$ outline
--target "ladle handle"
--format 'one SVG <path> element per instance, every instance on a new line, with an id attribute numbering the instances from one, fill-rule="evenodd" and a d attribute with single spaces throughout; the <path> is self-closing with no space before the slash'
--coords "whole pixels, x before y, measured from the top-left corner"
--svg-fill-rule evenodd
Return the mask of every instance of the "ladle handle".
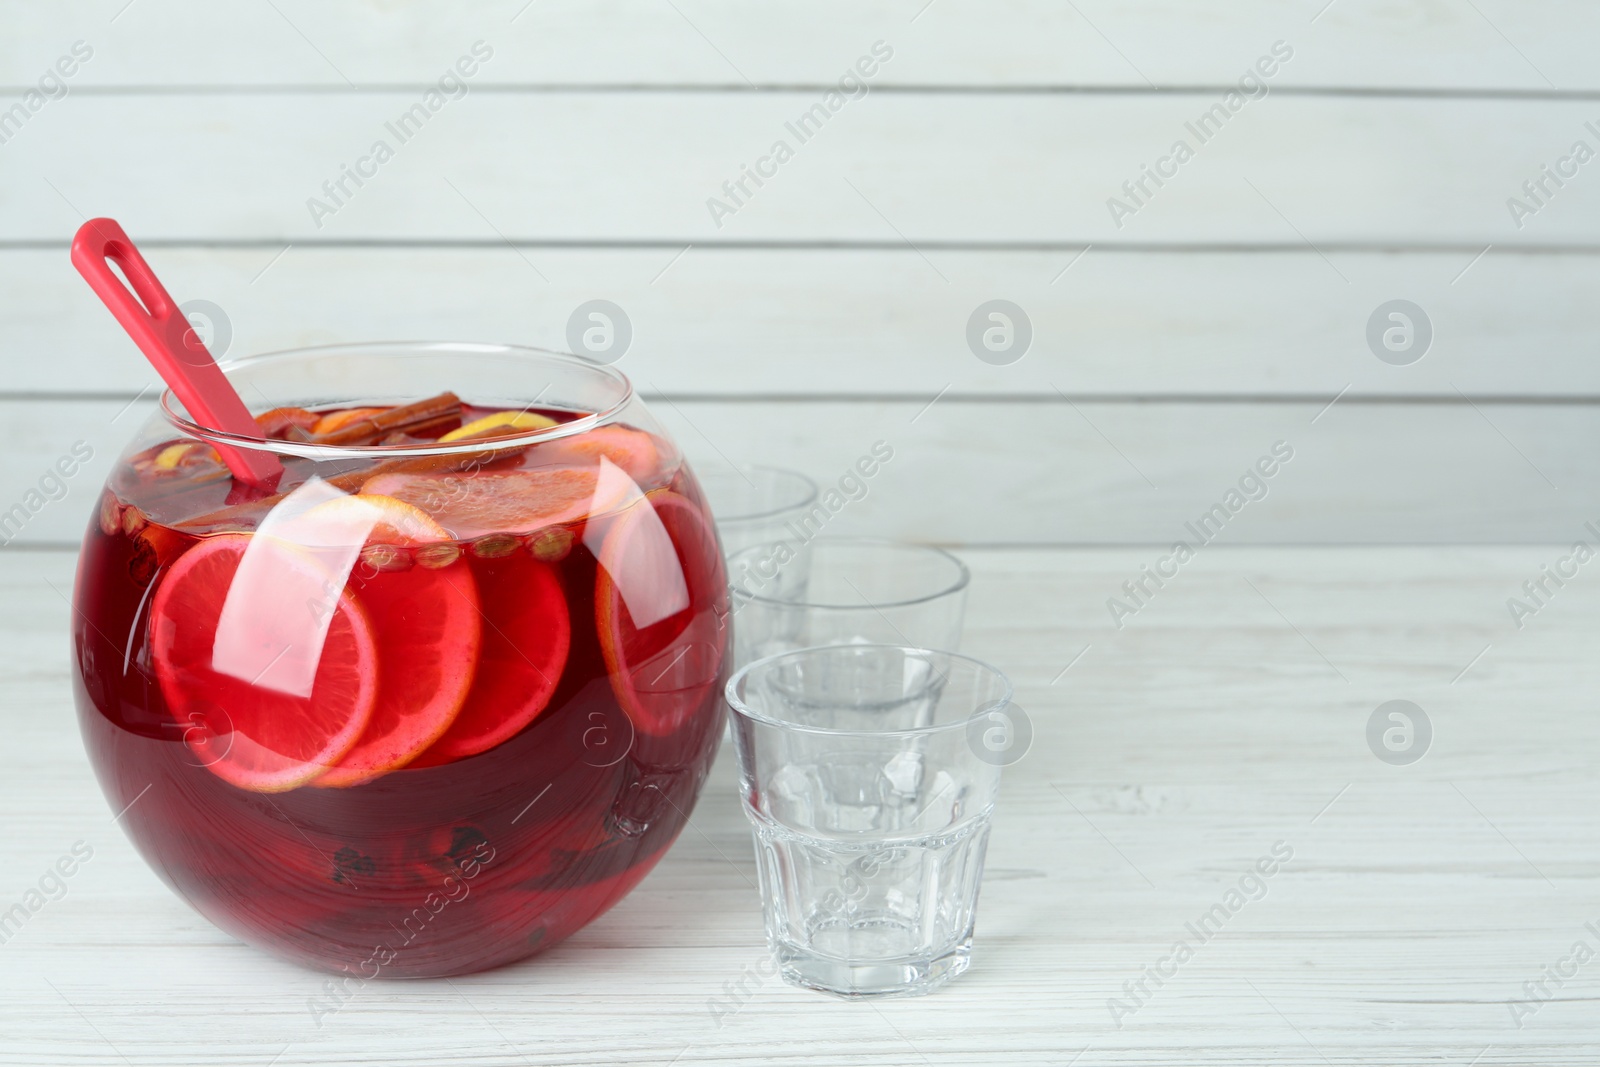
<path id="1" fill-rule="evenodd" d="M 71 248 L 71 261 L 199 425 L 246 437 L 260 437 L 258 425 L 191 325 L 119 224 L 111 218 L 90 219 L 77 232 Z M 277 457 L 267 451 L 211 442 L 234 476 L 252 485 L 272 488 L 283 472 Z M 128 285 L 110 266 L 115 263 Z"/>

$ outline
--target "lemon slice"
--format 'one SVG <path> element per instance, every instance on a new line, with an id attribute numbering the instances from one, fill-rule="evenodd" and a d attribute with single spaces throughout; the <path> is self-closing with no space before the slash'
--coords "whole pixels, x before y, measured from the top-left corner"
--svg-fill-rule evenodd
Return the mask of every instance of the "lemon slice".
<path id="1" fill-rule="evenodd" d="M 154 469 L 164 471 L 175 470 L 188 453 L 195 445 L 188 443 L 181 443 L 165 447 L 154 459 Z"/>
<path id="2" fill-rule="evenodd" d="M 504 410 L 479 418 L 441 436 L 437 441 L 444 443 L 502 428 L 514 431 L 537 430 L 557 425 L 555 420 L 535 413 Z"/>

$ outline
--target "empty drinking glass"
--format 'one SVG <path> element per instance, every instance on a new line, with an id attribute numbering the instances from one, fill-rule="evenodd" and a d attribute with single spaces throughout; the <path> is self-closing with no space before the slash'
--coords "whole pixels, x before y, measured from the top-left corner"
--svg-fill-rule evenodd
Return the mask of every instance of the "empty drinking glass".
<path id="1" fill-rule="evenodd" d="M 969 574 L 964 564 L 950 553 L 933 547 L 884 540 L 818 537 L 809 542 L 805 556 L 786 554 L 787 543 L 758 544 L 728 556 L 736 666 L 788 650 L 832 644 L 890 644 L 951 650 L 959 648 Z"/>
<path id="2" fill-rule="evenodd" d="M 810 477 L 795 471 L 758 465 L 744 466 L 707 464 L 696 466 L 697 478 L 712 510 L 725 555 L 729 556 L 751 545 L 784 542 L 797 552 L 809 537 L 806 531 L 806 516 L 818 499 L 818 486 Z"/>
<path id="3" fill-rule="evenodd" d="M 1012 685 L 998 670 L 966 656 L 901 646 L 849 645 L 799 650 L 763 659 L 740 670 L 728 683 L 744 808 L 754 830 L 767 937 L 785 981 L 847 997 L 925 994 L 961 973 L 968 965 L 986 845 L 1000 778 L 999 763 L 985 757 L 983 734 L 1011 703 Z"/>

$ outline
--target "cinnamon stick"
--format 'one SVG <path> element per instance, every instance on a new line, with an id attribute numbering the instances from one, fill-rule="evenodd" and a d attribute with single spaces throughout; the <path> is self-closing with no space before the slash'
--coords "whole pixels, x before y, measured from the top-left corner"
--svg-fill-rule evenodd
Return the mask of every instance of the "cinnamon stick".
<path id="1" fill-rule="evenodd" d="M 447 391 L 436 396 L 412 403 L 387 409 L 381 413 L 360 419 L 330 432 L 309 437 L 312 443 L 334 445 L 351 445 L 376 442 L 394 432 L 404 432 L 421 437 L 437 436 L 460 425 L 462 402 L 453 392 Z"/>

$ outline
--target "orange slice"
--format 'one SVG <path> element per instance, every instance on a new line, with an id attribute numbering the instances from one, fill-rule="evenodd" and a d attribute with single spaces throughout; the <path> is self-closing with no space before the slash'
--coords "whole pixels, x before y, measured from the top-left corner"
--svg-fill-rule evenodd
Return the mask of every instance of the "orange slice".
<path id="1" fill-rule="evenodd" d="M 352 748 L 371 718 L 378 693 L 377 644 L 367 613 L 347 590 L 327 600 L 328 574 L 306 555 L 284 546 L 261 546 L 273 555 L 274 582 L 269 586 L 234 582 L 245 554 L 255 540 L 248 534 L 208 537 L 182 555 L 164 576 L 153 598 L 150 617 L 152 662 L 162 695 L 197 761 L 234 786 L 260 792 L 285 791 L 311 780 Z M 219 636 L 225 608 L 240 622 Z M 322 615 L 306 611 L 311 597 L 321 597 Z"/>
<path id="2" fill-rule="evenodd" d="M 483 752 L 515 736 L 546 709 L 559 681 L 571 646 L 571 621 L 563 588 L 555 569 L 525 554 L 521 553 L 478 563 L 478 572 L 485 626 L 474 682 L 461 712 L 445 734 L 413 766 L 431 766 Z"/>
<path id="3" fill-rule="evenodd" d="M 377 699 L 371 719 L 354 746 L 312 783 L 318 786 L 345 787 L 361 784 L 406 764 L 433 745 L 453 724 L 471 687 L 481 640 L 478 588 L 466 563 L 458 560 L 440 568 L 415 566 L 403 571 L 383 571 L 357 560 L 349 572 L 348 587 L 367 611 L 376 638 L 379 666 Z M 384 495 L 341 496 L 314 507 L 273 532 L 315 553 L 345 551 L 343 566 L 350 566 L 348 552 L 372 543 L 410 548 L 449 540 L 449 535 L 425 513 L 410 504 Z"/>
<path id="4" fill-rule="evenodd" d="M 657 475 L 659 463 L 659 451 L 652 436 L 646 432 L 617 425 L 609 425 L 534 446 L 533 455 L 537 462 L 584 466 L 598 463 L 602 456 L 619 467 L 641 486 L 649 484 Z"/>
<path id="5" fill-rule="evenodd" d="M 599 493 L 601 482 L 597 468 L 546 467 L 523 470 L 380 475 L 366 481 L 361 494 L 382 494 L 406 502 L 423 511 L 456 538 L 465 541 L 493 532 L 528 533 L 547 526 L 576 521 L 593 513 L 614 507 L 622 501 L 599 499 L 619 492 L 615 486 Z"/>
<path id="6" fill-rule="evenodd" d="M 291 407 L 279 407 L 255 416 L 256 421 L 264 437 L 279 439 L 292 438 L 297 436 L 293 431 L 302 431 L 306 434 L 311 433 L 322 417 L 303 408 Z"/>
<path id="7" fill-rule="evenodd" d="M 321 415 L 310 430 L 313 435 L 323 435 L 343 428 L 363 419 L 370 418 L 390 409 L 378 407 L 344 409 Z"/>
<path id="8" fill-rule="evenodd" d="M 726 583 L 717 538 L 705 515 L 685 496 L 659 489 L 628 508 L 615 519 L 600 548 L 595 597 L 597 626 L 603 654 L 617 699 L 638 730 L 658 737 L 674 733 L 719 694 L 726 649 Z"/>
<path id="9" fill-rule="evenodd" d="M 426 513 L 411 504 L 382 494 L 369 493 L 361 495 L 342 495 L 327 500 L 274 528 L 276 536 L 312 550 L 361 547 L 369 543 L 401 544 L 414 545 L 448 539 L 448 534 Z"/>
<path id="10" fill-rule="evenodd" d="M 445 443 L 468 437 L 485 434 L 493 430 L 503 430 L 509 433 L 542 429 L 557 425 L 556 420 L 535 413 L 504 410 L 495 412 L 465 424 L 439 437 L 439 443 Z"/>

